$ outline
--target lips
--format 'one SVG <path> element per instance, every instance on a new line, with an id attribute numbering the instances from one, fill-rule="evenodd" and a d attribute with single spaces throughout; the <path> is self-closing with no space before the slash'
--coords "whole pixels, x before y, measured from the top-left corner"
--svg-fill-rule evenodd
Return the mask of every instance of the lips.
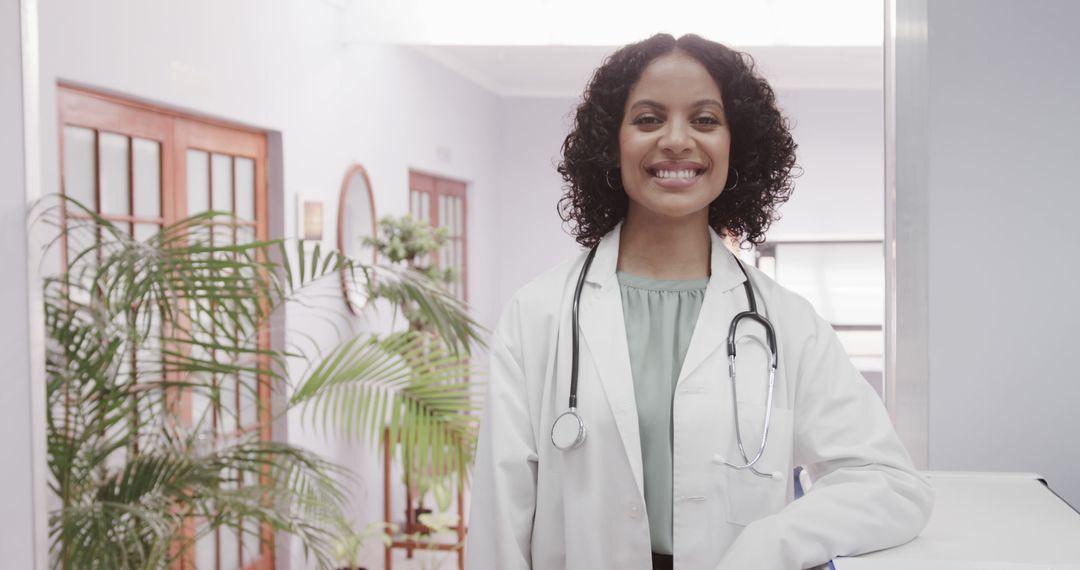
<path id="1" fill-rule="evenodd" d="M 665 179 L 676 178 L 689 179 L 687 178 L 698 176 L 704 173 L 704 169 L 647 169 L 647 172 L 654 177 Z"/>
<path id="2" fill-rule="evenodd" d="M 693 184 L 706 170 L 704 166 L 699 163 L 686 161 L 664 161 L 646 167 L 646 171 L 650 174 L 652 181 L 662 187 L 672 189 L 684 188 Z"/>
<path id="3" fill-rule="evenodd" d="M 678 189 L 687 187 L 693 185 L 701 176 L 701 171 L 694 171 L 693 175 L 685 177 L 683 176 L 674 176 L 666 177 L 655 175 L 651 176 L 651 181 L 662 187 L 670 189 Z"/>
<path id="4" fill-rule="evenodd" d="M 674 173 L 690 171 L 695 175 L 701 175 L 705 170 L 705 166 L 699 163 L 690 161 L 662 161 L 646 167 L 646 171 L 651 175 L 658 178 L 662 172 L 669 173 Z"/>

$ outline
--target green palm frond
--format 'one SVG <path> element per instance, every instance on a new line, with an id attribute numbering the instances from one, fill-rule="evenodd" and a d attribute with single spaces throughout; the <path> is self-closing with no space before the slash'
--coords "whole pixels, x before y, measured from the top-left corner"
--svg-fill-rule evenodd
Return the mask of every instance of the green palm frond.
<path id="1" fill-rule="evenodd" d="M 56 559 L 73 568 L 156 568 L 174 563 L 194 544 L 194 539 L 180 543 L 181 549 L 176 551 L 177 537 L 184 532 L 183 524 L 192 517 L 208 521 L 207 529 L 228 526 L 241 529 L 244 521 L 265 523 L 300 537 L 323 568 L 333 562 L 328 558 L 331 527 L 327 512 L 339 512 L 346 498 L 335 479 L 343 477 L 341 469 L 293 446 L 262 441 L 250 436 L 234 442 L 218 442 L 215 449 L 204 449 L 188 440 L 175 439 L 166 444 L 145 450 L 99 484 L 93 499 L 67 507 L 54 516 L 52 526 L 63 550 Z"/>
<path id="2" fill-rule="evenodd" d="M 469 412 L 477 411 L 479 383 L 467 379 L 477 371 L 471 369 L 469 363 L 453 355 L 438 341 L 423 333 L 403 332 L 380 338 L 354 339 L 341 344 L 308 375 L 293 394 L 291 404 L 303 404 L 305 416 L 317 428 L 382 446 L 382 426 L 388 426 L 390 442 L 401 442 L 406 466 L 437 466 L 439 473 L 453 473 L 470 464 L 476 437 L 478 416 Z"/>
<path id="3" fill-rule="evenodd" d="M 162 568 L 167 557 L 170 539 L 181 531 L 183 520 L 157 504 L 146 507 L 124 503 L 93 502 L 69 505 L 50 518 L 50 530 L 54 544 L 61 543 L 64 550 L 54 553 L 53 566 L 57 568 Z"/>
<path id="4" fill-rule="evenodd" d="M 339 468 L 293 445 L 263 441 L 254 432 L 225 439 L 209 428 L 210 416 L 194 417 L 187 426 L 177 419 L 179 395 L 200 396 L 212 409 L 222 409 L 224 377 L 254 399 L 262 381 L 279 393 L 287 389 L 287 362 L 297 357 L 311 364 L 291 403 L 304 405 L 343 432 L 375 440 L 388 423 L 410 462 L 459 467 L 469 462 L 475 440 L 473 385 L 463 358 L 480 343 L 480 328 L 467 314 L 464 306 L 419 272 L 363 265 L 336 253 L 278 240 L 256 241 L 249 235 L 232 242 L 220 238 L 251 231 L 220 212 L 207 212 L 171 225 L 145 241 L 135 241 L 123 230 L 70 200 L 38 217 L 56 227 L 66 239 L 66 262 L 62 272 L 44 277 L 47 338 L 47 439 L 51 485 L 62 504 L 50 517 L 53 565 L 58 568 L 165 568 L 188 553 L 200 536 L 224 525 L 243 532 L 245 520 L 298 536 L 305 550 L 321 566 L 331 565 L 329 538 L 346 500 L 341 482 L 348 476 Z M 322 282 L 336 283 L 343 277 L 353 286 L 369 291 L 386 291 L 418 307 L 438 332 L 438 341 L 400 334 L 382 337 L 340 329 L 338 343 L 328 351 L 298 331 L 291 331 L 285 349 L 271 349 L 257 341 L 272 327 L 274 314 L 290 304 L 304 305 L 306 314 L 326 313 L 330 323 L 341 310 L 310 294 Z M 54 216 L 63 208 L 74 217 Z M 192 518 L 203 521 L 192 533 Z"/>

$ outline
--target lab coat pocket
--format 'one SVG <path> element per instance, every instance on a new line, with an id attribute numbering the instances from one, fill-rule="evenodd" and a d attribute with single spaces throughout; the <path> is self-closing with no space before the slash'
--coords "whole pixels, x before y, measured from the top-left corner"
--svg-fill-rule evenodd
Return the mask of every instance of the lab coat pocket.
<path id="1" fill-rule="evenodd" d="M 726 470 L 728 509 L 728 521 L 743 526 L 777 512 L 785 506 L 788 496 L 787 490 L 792 484 L 792 411 L 787 409 L 773 408 L 771 416 L 771 424 L 764 452 L 754 467 L 758 471 L 771 476 L 767 477 L 758 476 L 749 469 L 736 469 L 723 464 L 724 457 L 716 458 L 720 468 Z M 743 444 L 748 458 L 752 459 L 757 453 L 761 442 L 764 408 L 745 403 L 740 412 Z M 740 465 L 746 464 L 733 440 L 726 461 Z"/>

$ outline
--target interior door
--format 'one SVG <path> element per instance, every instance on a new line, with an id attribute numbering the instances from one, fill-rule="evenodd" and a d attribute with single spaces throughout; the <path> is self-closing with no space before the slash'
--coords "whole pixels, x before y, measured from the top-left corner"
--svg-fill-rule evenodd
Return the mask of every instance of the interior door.
<path id="1" fill-rule="evenodd" d="M 214 238 L 229 243 L 267 239 L 266 158 L 266 135 L 260 131 L 195 117 L 70 86 L 61 86 L 58 92 L 62 191 L 139 240 L 151 236 L 163 226 L 197 213 L 212 210 L 230 212 L 239 218 L 235 228 L 217 233 Z M 268 379 L 250 376 L 213 378 L 223 393 L 219 404 L 183 392 L 170 407 L 185 426 L 204 418 L 217 437 L 243 432 L 256 432 L 264 439 L 271 439 Z M 249 521 L 242 533 L 223 527 L 201 538 L 179 566 L 198 570 L 273 569 L 273 533 Z M 139 366 L 140 359 L 160 358 L 156 347 L 146 347 L 130 357 L 130 366 Z M 269 331 L 264 328 L 250 341 L 262 348 L 269 347 Z M 188 521 L 190 536 L 203 521 Z M 258 482 L 250 479 L 237 484 L 253 485 Z M 66 263 L 66 246 L 60 249 Z M 65 215 L 80 216 L 72 210 Z"/>

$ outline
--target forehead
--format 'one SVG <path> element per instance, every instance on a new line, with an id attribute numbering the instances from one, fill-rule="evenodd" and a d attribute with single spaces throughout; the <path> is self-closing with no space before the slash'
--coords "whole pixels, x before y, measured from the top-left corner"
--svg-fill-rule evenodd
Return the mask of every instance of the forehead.
<path id="1" fill-rule="evenodd" d="M 692 102 L 710 98 L 720 100 L 721 90 L 706 68 L 699 61 L 683 53 L 677 52 L 659 57 L 651 62 L 644 70 L 640 78 L 631 90 L 627 102 L 628 107 L 641 99 L 649 99 L 668 105 Z"/>

